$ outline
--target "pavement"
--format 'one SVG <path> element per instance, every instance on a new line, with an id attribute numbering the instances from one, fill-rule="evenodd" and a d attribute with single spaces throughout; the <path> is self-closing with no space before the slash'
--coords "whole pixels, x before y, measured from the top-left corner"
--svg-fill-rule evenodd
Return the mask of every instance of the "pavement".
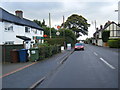
<path id="1" fill-rule="evenodd" d="M 50 58 L 46 58 L 46 59 L 40 61 L 34 62 L 29 62 L 31 61 L 26 62 L 12 63 L 9 62 L 5 63 L 2 64 L 2 75 L 5 76 L 7 74 L 14 72 L 14 73 L 28 67 L 32 65 L 37 63 L 41 63 L 49 59 Z M 58 59 L 62 56 L 65 56 L 63 57 L 67 56 L 68 53 L 73 51 L 74 50 L 68 51 L 69 50 L 66 50 L 62 51 L 62 52 L 52 56 L 53 57 L 49 57 L 51 58 L 56 57 L 53 59 Z"/>
<path id="2" fill-rule="evenodd" d="M 2 78 L 3 88 L 21 88 L 22 85 L 22 88 L 28 88 L 32 86 L 36 81 L 42 78 L 48 74 L 61 64 L 69 55 L 70 57 L 70 54 L 74 51 L 73 49 L 71 50 L 67 51 L 69 50 L 62 51 L 62 52 L 52 56 L 52 57 L 44 59 L 45 60 L 34 62 L 18 63 L 9 63 L 3 64 L 3 74 L 0 78 Z"/>

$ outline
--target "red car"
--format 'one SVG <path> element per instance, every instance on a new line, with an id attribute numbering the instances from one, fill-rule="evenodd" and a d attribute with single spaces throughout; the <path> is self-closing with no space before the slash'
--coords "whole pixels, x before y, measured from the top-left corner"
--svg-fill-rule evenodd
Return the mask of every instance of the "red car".
<path id="1" fill-rule="evenodd" d="M 75 50 L 84 50 L 84 44 L 82 43 L 76 43 L 74 49 Z"/>

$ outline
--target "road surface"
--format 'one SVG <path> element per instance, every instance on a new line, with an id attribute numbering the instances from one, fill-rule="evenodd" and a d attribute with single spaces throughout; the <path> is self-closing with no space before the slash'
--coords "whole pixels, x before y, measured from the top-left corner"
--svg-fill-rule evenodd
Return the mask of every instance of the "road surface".
<path id="1" fill-rule="evenodd" d="M 89 45 L 86 45 L 85 50 L 86 51 L 76 51 L 70 56 L 69 57 L 59 69 L 52 75 L 48 77 L 47 78 L 45 81 L 40 84 L 37 88 L 118 88 L 118 54 L 117 50 L 101 47 Z"/>
<path id="2" fill-rule="evenodd" d="M 40 63 L 35 64 L 25 69 L 3 78 L 3 88 L 28 88 L 32 86 L 37 82 L 43 78 L 44 78 L 44 81 L 39 84 L 36 88 L 118 88 L 118 53 L 117 49 L 112 49 L 101 47 L 90 45 L 85 45 L 85 50 L 83 51 L 76 51 L 71 54 L 66 60 L 67 61 L 62 62 L 62 59 L 58 58 L 58 56 L 56 56 L 49 59 L 51 60 L 46 60 Z M 63 57 L 63 55 L 60 56 Z"/>

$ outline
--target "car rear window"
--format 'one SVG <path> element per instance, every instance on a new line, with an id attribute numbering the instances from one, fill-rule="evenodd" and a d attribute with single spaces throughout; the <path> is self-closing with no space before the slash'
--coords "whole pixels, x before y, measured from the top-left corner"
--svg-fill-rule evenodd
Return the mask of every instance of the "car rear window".
<path id="1" fill-rule="evenodd" d="M 75 46 L 83 46 L 83 44 L 81 43 L 76 43 Z"/>

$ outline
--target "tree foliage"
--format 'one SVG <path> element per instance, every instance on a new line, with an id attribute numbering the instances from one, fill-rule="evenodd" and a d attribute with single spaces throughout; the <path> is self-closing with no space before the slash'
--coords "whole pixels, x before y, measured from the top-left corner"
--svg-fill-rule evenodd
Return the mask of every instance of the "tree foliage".
<path id="1" fill-rule="evenodd" d="M 38 24 L 38 25 L 44 29 L 44 35 L 47 35 L 49 38 L 50 34 L 50 29 L 45 23 L 45 21 L 44 18 L 42 22 L 38 20 L 33 20 L 34 22 Z M 55 28 L 52 27 L 51 30 L 52 37 L 56 37 L 56 32 L 57 32 Z"/>
<path id="2" fill-rule="evenodd" d="M 88 26 L 89 28 L 90 24 L 88 24 L 86 19 L 82 16 L 80 15 L 75 14 L 71 15 L 71 16 L 67 18 L 66 22 L 64 24 L 64 28 L 70 29 L 77 33 L 77 37 L 80 36 L 79 32 L 83 34 L 84 35 L 88 35 Z M 63 27 L 63 23 L 61 26 Z M 78 36 L 78 34 L 79 34 L 79 35 Z"/>
<path id="3" fill-rule="evenodd" d="M 42 25 L 41 21 L 37 20 L 32 20 L 39 25 L 41 28 L 42 26 Z"/>
<path id="4" fill-rule="evenodd" d="M 107 42 L 109 39 L 110 35 L 110 31 L 103 31 L 102 34 L 102 38 L 103 42 Z"/>
<path id="5" fill-rule="evenodd" d="M 45 20 L 43 20 L 42 24 L 41 21 L 35 20 L 33 21 L 35 22 L 44 29 L 44 35 L 47 35 L 48 36 L 46 40 L 49 40 L 48 44 L 49 43 L 54 42 L 52 41 L 57 40 L 56 42 L 62 42 L 61 43 L 62 46 L 64 41 L 67 43 L 65 44 L 70 43 L 71 43 L 73 47 L 76 42 L 76 36 L 74 32 L 72 30 L 68 29 L 60 29 L 58 30 L 60 33 L 60 35 L 58 36 L 56 34 L 57 31 L 55 28 L 51 28 L 52 39 L 51 39 L 49 39 L 49 36 L 50 36 L 50 28 L 46 25 L 45 24 Z M 58 38 L 62 38 L 61 39 L 59 39 L 63 41 L 58 41 L 58 39 Z M 56 38 L 57 39 L 55 39 L 55 38 Z"/>
<path id="6" fill-rule="evenodd" d="M 59 30 L 60 34 L 60 38 L 61 37 L 65 38 L 66 45 L 67 43 L 71 43 L 73 47 L 76 42 L 76 37 L 73 31 L 72 31 L 68 29 L 61 29 Z"/>

